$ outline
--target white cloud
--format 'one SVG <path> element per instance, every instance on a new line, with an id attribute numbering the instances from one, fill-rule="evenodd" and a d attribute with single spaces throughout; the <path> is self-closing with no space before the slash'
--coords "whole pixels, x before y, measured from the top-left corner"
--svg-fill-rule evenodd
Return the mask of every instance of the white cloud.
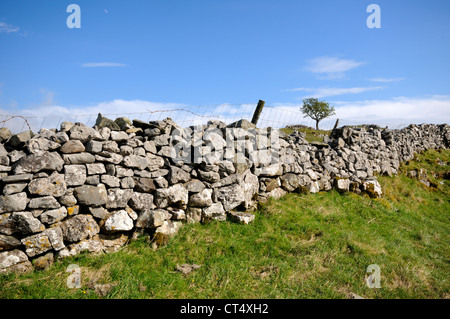
<path id="1" fill-rule="evenodd" d="M 360 66 L 364 65 L 366 63 L 348 59 L 342 59 L 335 57 L 331 57 L 325 56 L 323 57 L 319 57 L 309 60 L 305 70 L 316 74 L 320 77 L 324 79 L 339 79 L 345 77 L 345 72 L 349 71 Z"/>
<path id="2" fill-rule="evenodd" d="M 123 67 L 128 66 L 127 64 L 110 62 L 93 62 L 89 63 L 82 63 L 81 66 L 84 67 L 92 68 L 93 67 Z"/>
<path id="3" fill-rule="evenodd" d="M 8 24 L 4 22 L 0 22 L 0 33 L 10 33 L 17 32 L 21 29 L 19 27 Z"/>
<path id="4" fill-rule="evenodd" d="M 375 87 L 363 87 L 341 88 L 326 87 L 316 88 L 297 88 L 286 90 L 293 92 L 309 92 L 309 94 L 305 96 L 299 99 L 309 98 L 308 97 L 320 98 L 334 96 L 350 94 L 357 94 L 369 91 L 378 90 L 384 88 L 377 86 Z"/>
<path id="5" fill-rule="evenodd" d="M 373 78 L 367 80 L 374 82 L 387 83 L 397 82 L 405 80 L 405 78 L 384 78 L 378 77 L 380 78 Z"/>

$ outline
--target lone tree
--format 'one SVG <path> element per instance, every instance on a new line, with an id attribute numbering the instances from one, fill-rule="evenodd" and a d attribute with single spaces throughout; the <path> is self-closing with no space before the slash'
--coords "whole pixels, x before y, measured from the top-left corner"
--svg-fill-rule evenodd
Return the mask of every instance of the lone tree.
<path id="1" fill-rule="evenodd" d="M 315 98 L 309 98 L 303 100 L 303 105 L 300 110 L 306 115 L 303 117 L 309 117 L 316 121 L 316 130 L 319 130 L 319 122 L 323 119 L 335 114 L 334 107 L 329 105 L 330 104 L 324 101 L 320 101 Z"/>

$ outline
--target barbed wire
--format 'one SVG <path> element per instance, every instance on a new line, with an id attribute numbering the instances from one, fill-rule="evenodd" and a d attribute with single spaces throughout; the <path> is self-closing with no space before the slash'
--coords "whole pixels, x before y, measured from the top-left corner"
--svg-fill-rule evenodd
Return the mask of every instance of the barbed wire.
<path id="1" fill-rule="evenodd" d="M 228 124 L 243 119 L 251 120 L 256 104 L 254 103 L 241 103 L 237 104 L 229 103 L 221 103 L 223 104 L 205 105 L 197 105 L 181 107 L 174 105 L 174 108 L 168 109 L 146 109 L 141 112 L 114 112 L 102 113 L 103 116 L 113 119 L 120 117 L 148 121 L 158 121 L 168 117 L 183 127 L 194 125 L 206 124 L 208 120 L 219 120 Z M 28 115 L 0 114 L 0 119 L 5 116 L 4 120 L 0 121 L 1 127 L 8 127 L 12 132 L 17 133 L 21 132 L 27 125 L 30 130 L 37 132 L 44 128 L 52 129 L 58 128 L 63 121 L 80 122 L 88 126 L 93 126 L 95 125 L 98 114 L 85 114 L 54 115 L 39 116 L 35 115 Z M 306 117 L 300 110 L 300 106 L 281 106 L 265 105 L 260 115 L 258 123 L 258 127 L 266 127 L 283 128 L 290 125 L 301 125 L 314 128 L 316 123 L 313 119 Z M 320 129 L 324 130 L 328 130 L 332 129 L 337 119 L 337 115 L 322 120 L 319 125 Z M 340 119 L 339 126 L 341 127 L 345 125 L 362 125 L 357 121 L 351 121 Z M 410 123 L 398 125 L 396 128 L 405 127 Z"/>

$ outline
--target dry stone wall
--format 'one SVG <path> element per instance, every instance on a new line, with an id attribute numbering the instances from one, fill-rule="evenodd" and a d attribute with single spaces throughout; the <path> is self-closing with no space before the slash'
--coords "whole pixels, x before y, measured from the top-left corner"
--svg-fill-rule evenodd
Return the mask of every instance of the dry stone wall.
<path id="1" fill-rule="evenodd" d="M 258 129 L 245 119 L 229 125 L 218 121 L 211 121 L 205 125 L 181 128 L 170 119 L 148 123 L 121 117 L 113 121 L 100 115 L 94 128 L 78 123 L 63 122 L 58 130 L 42 129 L 38 134 L 28 131 L 13 135 L 6 129 L 0 129 L 0 175 L 1 179 L 0 214 L 0 274 L 15 271 L 23 272 L 46 267 L 56 259 L 75 255 L 83 251 L 98 253 L 114 251 L 139 235 L 148 234 L 155 245 L 164 244 L 186 223 L 232 220 L 242 223 L 250 223 L 255 216 L 245 212 L 254 207 L 256 202 L 272 197 L 278 198 L 288 192 L 298 191 L 315 192 L 331 190 L 365 192 L 374 197 L 381 197 L 382 191 L 375 174 L 396 174 L 400 163 L 411 159 L 415 153 L 428 149 L 448 148 L 450 139 L 449 125 L 412 125 L 401 130 L 389 130 L 374 126 L 355 128 L 345 127 L 338 129 L 323 143 L 308 143 L 302 133 L 297 132 L 287 135 L 276 129 Z"/>

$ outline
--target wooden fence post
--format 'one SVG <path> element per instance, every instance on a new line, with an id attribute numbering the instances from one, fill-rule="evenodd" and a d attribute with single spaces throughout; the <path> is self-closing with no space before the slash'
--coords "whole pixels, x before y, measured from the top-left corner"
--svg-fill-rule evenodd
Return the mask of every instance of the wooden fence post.
<path id="1" fill-rule="evenodd" d="M 339 122 L 339 119 L 337 119 L 335 124 L 329 136 L 330 138 L 334 135 L 333 134 L 337 127 Z"/>
<path id="2" fill-rule="evenodd" d="M 259 101 L 253 115 L 251 122 L 256 125 L 265 103 L 265 101 L 259 100 Z"/>

